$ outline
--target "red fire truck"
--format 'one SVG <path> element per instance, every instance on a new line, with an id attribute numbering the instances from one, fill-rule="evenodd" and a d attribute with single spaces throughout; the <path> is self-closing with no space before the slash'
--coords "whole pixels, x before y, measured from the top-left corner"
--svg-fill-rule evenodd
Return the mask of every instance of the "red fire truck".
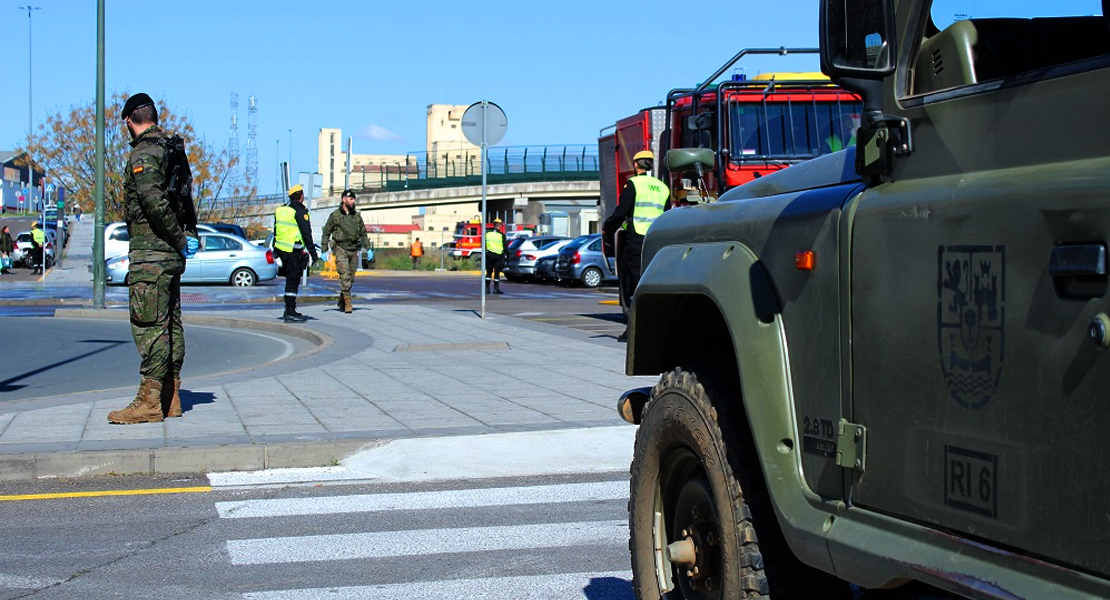
<path id="1" fill-rule="evenodd" d="M 482 239 L 479 233 L 481 226 L 481 222 L 477 217 L 467 221 L 458 221 L 456 225 L 450 255 L 457 258 L 468 258 L 472 254 L 480 252 L 482 247 Z M 508 240 L 524 235 L 535 235 L 536 229 L 535 225 L 508 223 L 503 227 Z M 487 230 L 491 230 L 495 224 L 491 222 L 486 224 Z"/>
<path id="2" fill-rule="evenodd" d="M 853 138 L 863 109 L 859 98 L 833 84 L 822 73 L 768 73 L 749 78 L 737 72 L 727 81 L 716 81 L 745 56 L 817 53 L 816 49 L 744 49 L 697 87 L 669 91 L 665 106 L 647 108 L 602 130 L 599 145 L 601 180 L 601 218 L 610 215 L 625 181 L 635 173 L 631 156 L 644 149 L 653 151 L 656 157 L 656 176 L 670 184 L 675 203 L 709 202 L 731 188 L 799 162 L 846 147 Z M 673 149 L 700 149 L 677 156 L 668 165 L 667 151 Z"/>

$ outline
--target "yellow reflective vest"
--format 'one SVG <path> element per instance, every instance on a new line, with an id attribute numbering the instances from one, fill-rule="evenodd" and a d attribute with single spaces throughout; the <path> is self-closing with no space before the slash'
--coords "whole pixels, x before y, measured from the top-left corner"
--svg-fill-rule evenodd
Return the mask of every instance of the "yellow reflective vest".
<path id="1" fill-rule="evenodd" d="M 664 212 L 665 204 L 669 197 L 669 191 L 666 184 L 657 178 L 647 175 L 639 175 L 630 179 L 636 191 L 636 195 L 633 213 L 633 231 L 641 236 L 646 234 L 652 222 Z"/>
<path id="2" fill-rule="evenodd" d="M 286 205 L 278 208 L 275 212 L 274 241 L 274 249 L 286 252 L 291 252 L 295 248 L 304 248 L 303 239 L 298 225 L 296 221 L 296 211 L 290 206 Z"/>
<path id="3" fill-rule="evenodd" d="M 503 238 L 501 233 L 495 230 L 490 230 L 485 235 L 486 251 L 498 254 L 503 254 L 504 252 Z"/>
<path id="4" fill-rule="evenodd" d="M 39 246 L 45 246 L 45 234 L 43 230 L 38 228 L 33 228 L 31 232 L 33 241 Z"/>

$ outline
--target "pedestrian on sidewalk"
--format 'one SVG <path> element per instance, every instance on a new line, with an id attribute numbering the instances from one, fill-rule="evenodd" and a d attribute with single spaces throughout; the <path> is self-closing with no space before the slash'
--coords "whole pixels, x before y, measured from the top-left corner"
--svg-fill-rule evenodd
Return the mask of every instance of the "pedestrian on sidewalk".
<path id="1" fill-rule="evenodd" d="M 285 310 L 282 317 L 285 322 L 307 322 L 307 317 L 296 310 L 296 302 L 303 271 L 318 260 L 312 237 L 309 213 L 303 202 L 303 187 L 298 184 L 288 190 L 289 203 L 275 210 L 274 239 L 274 251 L 282 261 L 281 273 L 286 279 L 284 296 Z"/>
<path id="2" fill-rule="evenodd" d="M 38 221 L 33 221 L 31 227 L 32 242 L 31 257 L 32 270 L 30 274 L 42 274 L 44 270 L 44 261 L 45 255 L 44 251 L 45 245 L 45 234 Z"/>
<path id="3" fill-rule="evenodd" d="M 499 286 L 504 254 L 506 243 L 506 237 L 501 228 L 502 222 L 500 218 L 496 218 L 493 223 L 493 228 L 488 230 L 485 235 L 486 259 L 485 291 L 489 295 L 491 279 L 493 284 L 493 294 L 499 295 L 503 294 Z"/>
<path id="4" fill-rule="evenodd" d="M 194 232 L 185 231 L 196 224 L 181 222 L 173 207 L 184 207 L 188 214 L 194 214 L 191 196 L 169 186 L 167 168 L 175 154 L 170 151 L 172 138 L 159 127 L 157 109 L 152 99 L 145 93 L 137 93 L 125 102 L 121 115 L 131 136 L 131 151 L 123 175 L 126 224 L 130 233 L 127 274 L 131 330 L 140 358 L 140 386 L 134 399 L 125 409 L 109 412 L 108 419 L 110 423 L 127 424 L 163 421 L 164 417 L 181 417 L 180 395 L 181 371 L 185 354 L 185 341 L 181 314 L 180 277 L 185 270 L 186 260 L 199 249 L 199 241 Z"/>
<path id="5" fill-rule="evenodd" d="M 410 247 L 410 254 L 412 261 L 412 266 L 413 270 L 418 269 L 423 255 L 423 247 L 419 237 L 417 237 Z"/>
<path id="6" fill-rule="evenodd" d="M 77 223 L 81 223 L 82 214 L 82 210 L 80 206 L 81 205 L 76 205 L 74 210 L 75 216 Z"/>
<path id="7" fill-rule="evenodd" d="M 10 274 L 12 265 L 12 255 L 14 248 L 14 242 L 10 234 L 9 227 L 5 225 L 0 232 L 0 274 Z"/>
<path id="8" fill-rule="evenodd" d="M 352 313 L 351 290 L 362 250 L 369 247 L 369 242 L 364 221 L 355 206 L 356 200 L 355 192 L 348 189 L 342 193 L 340 207 L 330 214 L 323 229 L 322 245 L 326 252 L 329 246 L 335 257 L 340 286 L 340 294 L 337 307 L 346 314 Z"/>

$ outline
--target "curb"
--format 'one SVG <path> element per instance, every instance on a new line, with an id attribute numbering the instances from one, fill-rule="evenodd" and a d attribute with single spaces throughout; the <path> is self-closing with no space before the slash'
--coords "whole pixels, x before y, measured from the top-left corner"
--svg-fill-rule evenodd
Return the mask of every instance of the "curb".
<path id="1" fill-rule="evenodd" d="M 183 323 L 223 328 L 247 329 L 281 334 L 299 338 L 316 344 L 316 348 L 305 354 L 313 354 L 331 346 L 335 342 L 330 336 L 308 328 L 291 326 L 284 323 L 273 323 L 265 321 L 183 313 Z M 129 311 L 112 311 L 100 309 L 76 308 L 74 309 L 56 309 L 54 317 L 59 318 L 67 318 L 117 320 L 129 320 Z"/>
<path id="2" fill-rule="evenodd" d="M 233 445 L 210 447 L 190 447 L 129 450 L 78 451 L 27 453 L 0 457 L 0 481 L 11 481 L 48 478 L 68 478 L 110 475 L 204 473 L 212 471 L 242 471 L 281 468 L 309 468 L 333 465 L 367 447 L 379 445 L 382 440 L 336 440 L 325 442 L 301 442 Z"/>

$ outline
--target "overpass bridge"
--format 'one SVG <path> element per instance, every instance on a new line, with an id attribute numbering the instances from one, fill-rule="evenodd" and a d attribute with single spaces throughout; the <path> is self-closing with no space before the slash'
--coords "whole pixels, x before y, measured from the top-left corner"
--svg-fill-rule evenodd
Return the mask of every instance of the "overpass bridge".
<path id="1" fill-rule="evenodd" d="M 564 233 L 572 235 L 596 230 L 600 191 L 600 174 L 596 147 L 581 146 L 539 147 L 492 147 L 487 154 L 487 210 L 489 218 L 499 217 L 509 222 L 540 224 L 553 221 L 570 228 Z M 382 165 L 370 173 L 351 174 L 352 189 L 357 193 L 356 205 L 368 222 L 410 221 L 412 217 L 403 217 L 406 211 L 411 215 L 443 214 L 476 216 L 481 198 L 481 177 L 478 161 L 466 155 L 459 161 L 428 162 L 427 157 L 413 153 L 409 164 Z M 224 219 L 266 221 L 285 200 L 284 193 L 247 199 L 228 199 L 217 204 L 216 211 Z M 324 196 L 308 201 L 314 225 L 321 228 L 327 215 L 339 205 L 342 189 L 329 189 Z"/>

